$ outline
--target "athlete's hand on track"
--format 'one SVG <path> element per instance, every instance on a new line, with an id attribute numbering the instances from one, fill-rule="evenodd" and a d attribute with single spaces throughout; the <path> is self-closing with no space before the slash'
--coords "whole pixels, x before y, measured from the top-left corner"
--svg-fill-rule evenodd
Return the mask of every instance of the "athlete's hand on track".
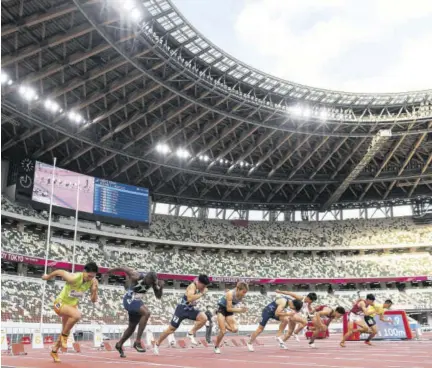
<path id="1" fill-rule="evenodd" d="M 49 280 L 49 276 L 46 274 L 42 276 L 42 279 L 46 281 Z"/>

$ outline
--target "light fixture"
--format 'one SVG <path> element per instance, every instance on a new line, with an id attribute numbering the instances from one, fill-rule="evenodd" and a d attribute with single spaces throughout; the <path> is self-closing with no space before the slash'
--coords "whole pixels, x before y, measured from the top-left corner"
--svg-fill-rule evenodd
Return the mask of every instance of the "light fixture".
<path id="1" fill-rule="evenodd" d="M 186 158 L 190 157 L 190 153 L 185 149 L 183 148 L 179 148 L 178 150 L 177 148 L 176 155 L 180 158 Z"/>
<path id="2" fill-rule="evenodd" d="M 57 102 L 47 99 L 44 103 L 44 107 L 51 112 L 55 113 L 60 111 L 61 113 L 61 109 L 60 107 L 57 103 Z"/>
<path id="3" fill-rule="evenodd" d="M 8 83 L 12 81 L 10 80 L 8 75 L 2 71 L 1 72 L 1 84 L 10 84 Z"/>
<path id="4" fill-rule="evenodd" d="M 143 15 L 141 11 L 137 8 L 135 8 L 131 10 L 130 16 L 133 21 L 138 22 L 142 19 Z"/>
<path id="5" fill-rule="evenodd" d="M 24 99 L 28 101 L 37 100 L 38 98 L 37 94 L 36 94 L 35 90 L 30 87 L 26 86 L 22 86 L 19 88 L 19 92 Z"/>
<path id="6" fill-rule="evenodd" d="M 322 120 L 326 120 L 328 117 L 328 113 L 326 109 L 322 109 L 324 110 L 321 110 L 320 115 L 319 115 Z"/>
<path id="7" fill-rule="evenodd" d="M 68 114 L 68 118 L 72 121 L 76 123 L 79 123 L 83 121 L 83 118 L 77 113 L 73 111 L 70 111 Z"/>
<path id="8" fill-rule="evenodd" d="M 243 161 L 241 161 L 240 164 L 241 168 L 242 167 L 245 165 Z"/>
<path id="9" fill-rule="evenodd" d="M 210 161 L 210 157 L 206 155 L 204 155 L 203 158 L 205 162 L 206 162 Z"/>
<path id="10" fill-rule="evenodd" d="M 135 5 L 136 7 L 135 1 L 131 0 L 127 0 L 123 1 L 122 5 L 124 10 L 127 11 L 133 11 L 131 10 L 135 8 Z"/>
<path id="11" fill-rule="evenodd" d="M 157 143 L 156 149 L 159 153 L 166 154 L 170 152 L 171 151 L 168 145 L 164 143 L 159 143 L 158 145 Z"/>

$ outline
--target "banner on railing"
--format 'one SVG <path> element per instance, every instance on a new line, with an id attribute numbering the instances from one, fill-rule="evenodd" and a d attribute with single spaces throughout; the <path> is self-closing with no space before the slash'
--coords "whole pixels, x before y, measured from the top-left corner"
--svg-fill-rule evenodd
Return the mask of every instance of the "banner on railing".
<path id="1" fill-rule="evenodd" d="M 417 276 L 383 277 L 357 278 L 282 278 L 258 278 L 235 276 L 211 276 L 209 281 L 214 282 L 235 283 L 239 281 L 244 281 L 248 283 L 263 284 L 292 284 L 299 283 L 320 284 L 324 283 L 335 284 L 358 283 L 383 282 L 401 282 L 426 281 L 430 279 L 430 276 Z M 41 258 L 22 255 L 6 252 L 1 252 L 1 256 L 3 260 L 14 262 L 26 263 L 44 266 L 45 260 Z M 164 273 L 158 273 L 158 278 L 165 280 L 172 280 L 193 281 L 197 275 L 172 274 Z M 48 267 L 68 269 L 72 269 L 72 264 L 67 262 L 48 260 Z M 84 265 L 75 264 L 75 271 L 83 271 Z M 104 267 L 99 267 L 99 272 L 104 273 L 109 269 Z"/>

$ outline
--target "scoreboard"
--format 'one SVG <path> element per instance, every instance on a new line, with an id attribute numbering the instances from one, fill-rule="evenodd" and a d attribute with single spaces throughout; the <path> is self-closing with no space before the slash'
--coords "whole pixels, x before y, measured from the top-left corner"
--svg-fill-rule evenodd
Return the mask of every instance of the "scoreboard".
<path id="1" fill-rule="evenodd" d="M 114 182 L 97 178 L 95 178 L 94 189 L 94 214 L 140 222 L 149 222 L 149 189 Z"/>

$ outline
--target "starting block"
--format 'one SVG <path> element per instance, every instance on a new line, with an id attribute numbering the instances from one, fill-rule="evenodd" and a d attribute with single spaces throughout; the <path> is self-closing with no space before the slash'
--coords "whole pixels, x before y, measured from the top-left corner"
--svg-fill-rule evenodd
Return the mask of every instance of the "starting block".
<path id="1" fill-rule="evenodd" d="M 80 344 L 78 342 L 74 342 L 73 345 L 73 350 L 77 353 L 81 353 L 81 351 Z"/>
<path id="2" fill-rule="evenodd" d="M 245 339 L 243 338 L 241 338 L 240 341 L 243 345 L 243 346 L 247 346 L 247 343 Z"/>
<path id="3" fill-rule="evenodd" d="M 200 342 L 203 346 L 207 348 L 208 347 L 208 343 L 207 342 L 204 338 L 200 340 Z"/>
<path id="4" fill-rule="evenodd" d="M 113 347 L 112 347 L 110 342 L 108 342 L 104 341 L 102 345 L 103 345 L 103 348 L 107 351 L 113 351 Z"/>
<path id="5" fill-rule="evenodd" d="M 178 346 L 181 348 L 187 348 L 187 345 L 185 340 L 183 339 L 179 339 L 177 342 Z"/>
<path id="6" fill-rule="evenodd" d="M 27 355 L 27 351 L 26 353 L 24 349 L 24 344 L 22 343 L 15 343 L 13 344 L 12 345 L 12 355 L 16 356 L 21 355 Z"/>

